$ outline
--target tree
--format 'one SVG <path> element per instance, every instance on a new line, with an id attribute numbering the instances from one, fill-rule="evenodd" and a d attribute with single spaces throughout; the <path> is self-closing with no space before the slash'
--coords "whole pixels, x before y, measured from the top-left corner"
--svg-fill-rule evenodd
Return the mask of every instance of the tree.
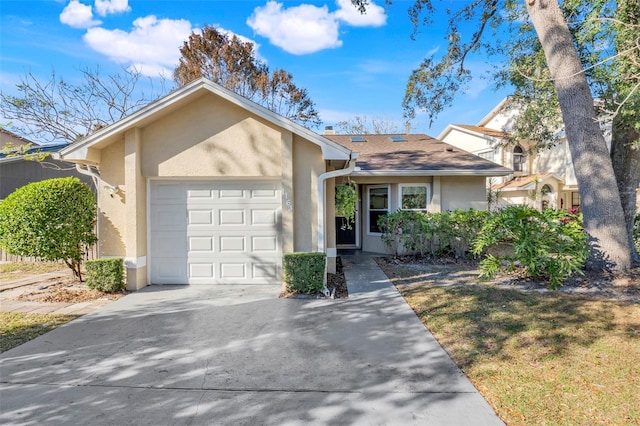
<path id="1" fill-rule="evenodd" d="M 347 134 L 396 134 L 403 131 L 398 124 L 390 120 L 382 118 L 369 118 L 365 115 L 361 116 L 357 115 L 347 120 L 336 122 L 336 127 L 340 133 Z"/>
<path id="2" fill-rule="evenodd" d="M 17 86 L 18 95 L 0 92 L 0 115 L 5 119 L 15 121 L 16 124 L 6 126 L 16 133 L 29 139 L 45 142 L 75 142 L 101 128 L 121 119 L 145 105 L 165 91 L 163 84 L 158 91 L 152 85 L 148 95 L 141 87 L 141 74 L 134 69 L 103 76 L 99 69 L 92 70 L 85 68 L 80 70 L 83 78 L 81 83 L 76 84 L 59 77 L 53 71 L 48 81 L 41 81 L 31 73 L 26 74 Z"/>
<path id="3" fill-rule="evenodd" d="M 319 114 L 305 89 L 297 87 L 293 82 L 293 75 L 280 68 L 271 73 L 265 62 L 257 58 L 254 43 L 240 39 L 237 35 L 229 35 L 211 26 L 206 26 L 198 33 L 193 32 L 180 49 L 181 57 L 178 65 L 174 71 L 174 79 L 181 87 L 200 77 L 205 77 L 222 86 L 275 112 L 303 125 L 316 126 L 320 124 Z"/>
<path id="4" fill-rule="evenodd" d="M 18 189 L 0 203 L 0 247 L 12 254 L 23 256 L 33 256 L 48 261 L 64 261 L 78 279 L 82 282 L 81 267 L 86 248 L 96 243 L 97 238 L 94 232 L 97 208 L 95 196 L 87 186 L 75 177 L 51 179 L 32 183 Z"/>
<path id="5" fill-rule="evenodd" d="M 612 268 L 623 269 L 630 267 L 631 255 L 630 238 L 625 224 L 620 195 L 615 191 L 616 183 L 612 162 L 596 118 L 593 100 L 579 53 L 586 54 L 579 41 L 573 37 L 557 1 L 526 0 L 525 8 L 515 0 L 472 1 L 454 11 L 447 11 L 450 15 L 447 33 L 448 50 L 439 60 L 427 57 L 413 73 L 409 80 L 403 104 L 408 118 L 414 118 L 416 109 L 425 110 L 430 120 L 452 103 L 456 93 L 464 88 L 472 76 L 466 65 L 467 58 L 479 50 L 498 56 L 513 34 L 509 33 L 505 40 L 503 23 L 510 22 L 524 31 L 536 31 L 535 43 L 526 57 L 538 75 L 548 72 L 550 82 L 558 101 L 576 171 L 585 220 L 585 228 L 593 245 L 590 267 L 602 265 L 597 259 L 605 260 Z M 408 12 L 417 31 L 419 24 L 433 22 L 434 7 L 431 0 L 416 0 Z M 462 21 L 474 23 L 477 29 L 466 40 L 458 29 Z M 583 0 L 581 13 L 592 18 L 588 11 L 592 1 Z M 368 2 L 364 0 L 352 0 L 355 6 L 365 11 Z M 541 58 L 545 68 L 539 67 Z M 491 37 L 485 36 L 491 30 Z M 572 4 L 577 2 L 562 2 Z"/>

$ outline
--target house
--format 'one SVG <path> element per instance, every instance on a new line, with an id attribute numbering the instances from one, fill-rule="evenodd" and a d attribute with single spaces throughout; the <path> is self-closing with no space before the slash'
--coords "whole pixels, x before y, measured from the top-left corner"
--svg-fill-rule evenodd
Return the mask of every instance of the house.
<path id="1" fill-rule="evenodd" d="M 72 176 L 76 176 L 93 188 L 93 183 L 91 178 L 76 171 L 75 166 L 70 163 L 66 163 L 47 157 L 41 161 L 37 161 L 28 158 L 42 154 L 53 154 L 69 144 L 39 145 L 4 129 L 0 129 L 0 146 L 8 148 L 0 153 L 0 200 L 5 198 L 19 188 L 27 184 L 47 179 Z M 18 150 L 12 155 L 11 150 Z"/>
<path id="2" fill-rule="evenodd" d="M 58 158 L 77 163 L 84 171 L 98 178 L 99 230 L 99 256 L 124 256 L 127 269 L 127 287 L 137 289 L 149 284 L 204 284 L 231 283 L 260 284 L 280 282 L 283 253 L 313 251 L 326 252 L 328 272 L 334 271 L 338 245 L 385 253 L 375 221 L 376 216 L 396 209 L 412 197 L 423 201 L 421 208 L 436 211 L 454 208 L 486 208 L 485 177 L 507 175 L 512 171 L 424 135 L 389 135 L 355 137 L 340 135 L 320 135 L 290 121 L 206 79 L 198 79 L 123 119 L 61 150 Z M 336 224 L 334 195 L 336 186 L 346 179 L 356 180 L 361 197 L 354 240 L 339 240 Z"/>
<path id="3" fill-rule="evenodd" d="M 536 150 L 530 141 L 521 140 L 514 144 L 506 144 L 513 121 L 518 113 L 518 109 L 510 107 L 507 97 L 476 125 L 456 124 L 448 125 L 438 138 L 452 145 L 483 158 L 512 169 L 514 174 L 488 181 L 491 187 L 498 196 L 499 205 L 516 204 L 525 204 L 541 210 L 548 207 L 567 210 L 580 208 L 580 200 L 574 168 L 566 138 L 562 138 L 550 149 Z"/>

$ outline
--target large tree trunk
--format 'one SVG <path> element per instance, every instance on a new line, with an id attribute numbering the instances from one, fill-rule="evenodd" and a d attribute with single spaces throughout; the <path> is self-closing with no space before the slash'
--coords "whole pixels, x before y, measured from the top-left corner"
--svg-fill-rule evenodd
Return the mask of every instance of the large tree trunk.
<path id="1" fill-rule="evenodd" d="M 631 250 L 619 193 L 609 153 L 597 120 L 592 96 L 570 32 L 557 0 L 525 0 L 526 6 L 544 51 L 558 97 L 564 123 L 566 136 L 572 157 L 580 193 L 585 229 L 589 235 L 592 252 L 587 266 L 592 269 L 606 268 L 624 270 L 631 267 Z"/>
<path id="2" fill-rule="evenodd" d="M 640 139 L 640 132 L 631 126 L 624 120 L 619 120 L 616 116 L 613 121 L 611 149 L 611 158 L 624 213 L 626 230 L 628 236 L 633 257 L 636 261 L 640 259 L 633 243 L 633 230 L 634 220 L 636 213 L 636 207 L 637 189 L 640 182 L 640 148 L 634 146 L 632 142 Z"/>

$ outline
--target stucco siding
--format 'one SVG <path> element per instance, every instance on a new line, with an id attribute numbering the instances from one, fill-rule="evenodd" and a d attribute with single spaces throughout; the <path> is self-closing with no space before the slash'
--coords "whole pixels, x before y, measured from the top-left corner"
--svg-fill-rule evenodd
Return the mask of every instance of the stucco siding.
<path id="1" fill-rule="evenodd" d="M 212 95 L 208 95 L 200 98 L 183 108 L 149 125 L 142 130 L 142 174 L 148 177 L 221 177 L 225 176 L 244 177 L 281 177 L 281 130 L 254 116 L 247 116 L 247 111 Z"/>
<path id="2" fill-rule="evenodd" d="M 99 188 L 99 202 L 100 214 L 99 221 L 100 229 L 99 252 L 100 256 L 126 256 L 125 243 L 126 221 L 125 202 L 127 198 L 127 189 L 125 185 L 124 148 L 124 139 L 103 149 L 101 155 L 102 161 L 100 169 L 101 178 L 106 185 L 120 187 L 122 191 L 112 195 L 103 188 Z"/>
<path id="3" fill-rule="evenodd" d="M 294 219 L 294 242 L 293 249 L 298 252 L 311 251 L 316 251 L 318 244 L 318 176 L 326 171 L 320 148 L 314 144 L 294 135 L 293 142 L 293 191 L 295 195 L 293 203 Z"/>
<path id="4" fill-rule="evenodd" d="M 466 210 L 473 208 L 479 210 L 487 210 L 486 187 L 486 181 L 485 177 L 468 176 L 470 177 L 441 177 L 441 205 L 442 211 L 453 210 L 460 208 Z"/>

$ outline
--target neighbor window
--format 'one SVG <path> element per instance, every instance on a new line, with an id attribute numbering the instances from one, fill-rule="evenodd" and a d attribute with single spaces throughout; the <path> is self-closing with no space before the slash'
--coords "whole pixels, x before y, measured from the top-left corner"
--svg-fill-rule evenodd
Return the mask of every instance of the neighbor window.
<path id="1" fill-rule="evenodd" d="M 381 231 L 377 224 L 379 216 L 380 217 L 389 213 L 389 186 L 368 186 L 368 225 L 369 233 L 380 234 Z"/>
<path id="2" fill-rule="evenodd" d="M 572 192 L 571 195 L 571 207 L 574 209 L 579 209 L 580 207 L 580 196 L 579 192 Z"/>
<path id="3" fill-rule="evenodd" d="M 516 172 L 520 172 L 524 171 L 524 168 L 526 157 L 522 148 L 518 145 L 514 147 L 513 152 L 513 170 Z"/>
<path id="4" fill-rule="evenodd" d="M 429 187 L 425 184 L 402 184 L 399 188 L 399 194 L 400 198 L 399 205 L 402 210 L 427 210 L 429 199 Z"/>

